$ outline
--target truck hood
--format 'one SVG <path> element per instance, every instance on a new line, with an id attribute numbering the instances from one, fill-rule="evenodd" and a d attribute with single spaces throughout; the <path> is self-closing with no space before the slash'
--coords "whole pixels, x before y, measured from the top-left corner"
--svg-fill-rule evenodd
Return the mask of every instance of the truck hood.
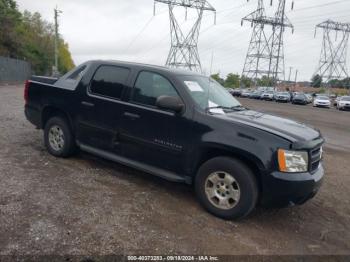
<path id="1" fill-rule="evenodd" d="M 225 118 L 229 121 L 233 121 L 254 127 L 258 129 L 263 130 L 276 135 L 284 138 L 294 143 L 297 142 L 309 141 L 314 140 L 322 136 L 319 131 L 304 124 L 295 121 L 280 117 L 262 113 L 255 111 L 249 110 L 244 111 L 229 113 L 225 115 L 221 115 L 220 117 Z"/>

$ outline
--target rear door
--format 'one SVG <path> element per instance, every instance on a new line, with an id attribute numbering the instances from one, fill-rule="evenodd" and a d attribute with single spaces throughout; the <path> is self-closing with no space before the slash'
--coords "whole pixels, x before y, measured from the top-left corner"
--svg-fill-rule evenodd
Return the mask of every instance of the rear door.
<path id="1" fill-rule="evenodd" d="M 149 71 L 141 71 L 138 75 L 130 97 L 129 103 L 125 105 L 123 113 L 121 117 L 120 140 L 122 149 L 122 154 L 126 157 L 150 165 L 180 174 L 183 172 L 183 168 L 185 161 L 185 153 L 187 149 L 189 137 L 189 130 L 191 121 L 182 114 L 177 114 L 173 112 L 162 110 L 156 107 L 156 101 L 158 97 L 163 95 L 180 97 L 175 87 L 168 79 L 161 74 Z"/>
<path id="2" fill-rule="evenodd" d="M 97 69 L 85 94 L 83 94 L 83 98 L 80 105 L 78 133 L 78 139 L 80 143 L 97 148 L 119 153 L 118 134 L 119 122 L 122 110 L 123 109 L 121 99 L 125 89 L 130 73 L 130 69 L 128 68 L 109 65 L 102 65 Z"/>

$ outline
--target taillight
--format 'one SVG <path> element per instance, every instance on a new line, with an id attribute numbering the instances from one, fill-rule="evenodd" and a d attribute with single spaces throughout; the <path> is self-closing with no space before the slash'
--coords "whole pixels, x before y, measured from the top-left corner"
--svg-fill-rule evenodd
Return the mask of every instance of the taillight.
<path id="1" fill-rule="evenodd" d="M 29 95 L 29 90 L 30 82 L 28 79 L 25 83 L 24 94 L 24 99 L 26 104 L 28 103 Z"/>

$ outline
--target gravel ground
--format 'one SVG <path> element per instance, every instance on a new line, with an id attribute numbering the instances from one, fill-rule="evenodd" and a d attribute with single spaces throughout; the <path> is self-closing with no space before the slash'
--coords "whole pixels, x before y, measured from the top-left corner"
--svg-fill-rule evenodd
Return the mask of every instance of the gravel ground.
<path id="1" fill-rule="evenodd" d="M 349 174 L 350 144 L 350 112 L 341 112 L 250 100 L 242 100 L 243 104 L 264 111 L 287 116 L 313 125 L 321 130 L 327 138 L 325 157 L 326 179 L 320 193 L 311 201 L 302 206 L 278 210 L 257 209 L 250 217 L 240 222 L 223 221 L 210 215 L 199 206 L 190 186 L 170 183 L 141 172 L 82 153 L 70 159 L 58 159 L 51 156 L 45 151 L 42 139 L 42 131 L 35 130 L 33 126 L 26 121 L 23 112 L 23 88 L 19 86 L 2 86 L 0 93 L 0 255 L 39 255 L 59 254 L 64 255 L 145 254 L 153 255 L 160 254 L 231 254 L 238 255 L 251 254 L 272 255 L 339 254 L 350 255 L 350 178 Z"/>

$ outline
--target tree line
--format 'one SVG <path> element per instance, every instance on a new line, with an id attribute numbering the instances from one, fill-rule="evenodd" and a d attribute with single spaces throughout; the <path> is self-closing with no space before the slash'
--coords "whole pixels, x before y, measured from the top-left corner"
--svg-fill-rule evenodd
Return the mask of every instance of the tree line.
<path id="1" fill-rule="evenodd" d="M 249 88 L 255 86 L 274 86 L 273 78 L 268 78 L 266 75 L 261 78 L 256 80 L 256 83 L 250 79 L 240 75 L 232 73 L 228 74 L 225 79 L 221 77 L 219 73 L 211 75 L 211 77 L 225 87 L 230 88 L 238 88 L 242 87 Z M 326 86 L 333 88 L 345 88 L 350 89 L 350 78 L 346 78 L 341 80 L 331 80 L 327 82 L 323 82 L 322 76 L 318 75 L 314 75 L 311 80 L 310 86 L 316 88 L 320 88 Z"/>
<path id="2" fill-rule="evenodd" d="M 274 83 L 273 78 L 268 78 L 267 76 L 263 76 L 261 79 L 257 79 L 256 83 L 250 79 L 240 75 L 232 73 L 228 74 L 225 79 L 221 77 L 219 73 L 218 73 L 211 75 L 212 78 L 225 87 L 230 88 L 238 88 L 242 87 L 249 88 L 255 86 L 253 85 L 262 86 L 274 86 Z"/>
<path id="3" fill-rule="evenodd" d="M 326 85 L 332 88 L 345 88 L 349 89 L 350 87 L 350 78 L 345 78 L 340 80 L 334 79 L 324 83 L 322 77 L 318 74 L 314 76 L 313 77 L 311 81 L 311 86 L 317 88 L 319 88 Z"/>
<path id="4" fill-rule="evenodd" d="M 25 10 L 22 14 L 19 10 L 17 4 L 14 0 L 0 0 L 0 56 L 2 56 L 24 60 L 28 61 L 31 65 L 34 74 L 47 75 L 51 75 L 54 62 L 54 44 L 55 34 L 54 25 L 43 19 L 39 13 L 32 13 Z M 62 74 L 75 67 L 68 45 L 60 35 L 58 43 L 59 57 L 58 69 Z"/>

